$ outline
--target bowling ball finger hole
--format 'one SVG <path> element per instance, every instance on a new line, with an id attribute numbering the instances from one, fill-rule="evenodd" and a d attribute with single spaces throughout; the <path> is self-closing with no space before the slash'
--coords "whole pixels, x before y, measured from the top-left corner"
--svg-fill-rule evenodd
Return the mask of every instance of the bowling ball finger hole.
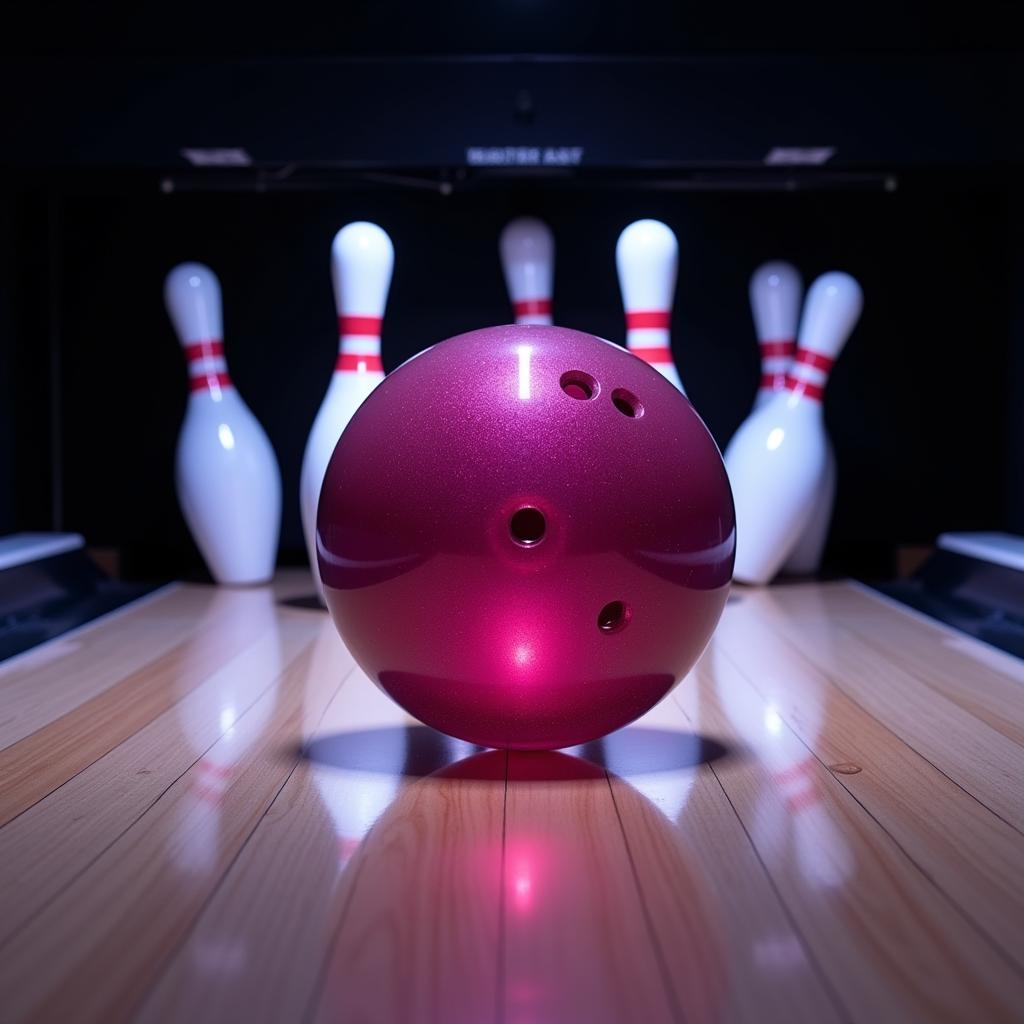
<path id="1" fill-rule="evenodd" d="M 523 546 L 534 546 L 542 540 L 546 531 L 546 521 L 542 512 L 537 508 L 528 506 L 520 509 L 512 515 L 510 522 L 510 532 L 514 541 Z"/>
<path id="2" fill-rule="evenodd" d="M 630 392 L 624 389 L 619 388 L 614 390 L 611 395 L 611 399 L 616 409 L 624 415 L 630 418 L 640 418 L 644 413 L 644 408 L 638 398 Z"/>
<path id="3" fill-rule="evenodd" d="M 601 632 L 608 634 L 616 633 L 625 628 L 631 617 L 631 611 L 628 605 L 621 601 L 612 601 L 605 605 L 598 614 L 597 623 Z"/>
<path id="4" fill-rule="evenodd" d="M 582 371 L 574 370 L 563 374 L 560 379 L 560 385 L 563 391 L 571 398 L 582 401 L 589 400 L 596 397 L 600 389 L 598 382 L 590 375 Z"/>

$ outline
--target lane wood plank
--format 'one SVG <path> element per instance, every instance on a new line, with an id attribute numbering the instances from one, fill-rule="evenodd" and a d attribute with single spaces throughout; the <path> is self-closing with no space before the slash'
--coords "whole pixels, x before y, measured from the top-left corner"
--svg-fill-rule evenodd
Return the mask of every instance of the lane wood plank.
<path id="1" fill-rule="evenodd" d="M 106 1022 L 126 1020 L 157 976 L 161 966 L 186 935 L 225 872 L 298 763 L 295 741 L 312 696 L 323 710 L 339 686 L 339 680 L 320 678 L 312 694 L 307 684 L 310 656 L 307 652 L 292 663 L 275 687 L 239 718 L 205 758 L 173 784 L 140 821 L 111 846 L 5 947 L 0 963 L 0 1005 L 11 1020 Z"/>
<path id="2" fill-rule="evenodd" d="M 646 913 L 656 936 L 683 1021 L 821 1024 L 843 1020 L 841 1011 L 828 992 L 815 965 L 813 954 L 792 924 L 713 770 L 699 760 L 716 738 L 699 736 L 671 695 L 635 725 L 605 742 L 612 790 Z M 740 756 L 739 750 L 720 751 L 724 758 Z M 696 685 L 688 678 L 681 687 Z"/>
<path id="3" fill-rule="evenodd" d="M 238 1019 L 254 1024 L 300 1020 L 312 1000 L 332 936 L 346 905 L 338 890 L 360 843 L 408 780 L 402 774 L 409 754 L 409 729 L 418 727 L 357 668 L 347 679 L 322 718 L 304 723 L 302 739 L 314 756 L 304 757 L 266 814 L 201 917 L 168 964 L 137 1017 L 138 1024 L 186 1021 L 196 1024 Z M 307 686 L 325 676 L 337 676 L 352 660 L 330 623 L 324 620 L 317 640 Z"/>
<path id="4" fill-rule="evenodd" d="M 929 665 L 909 669 L 864 641 L 845 625 L 841 614 L 831 609 L 834 594 L 843 590 L 842 585 L 812 588 L 800 587 L 785 588 L 746 597 L 757 601 L 761 614 L 820 670 L 829 675 L 835 685 L 949 777 L 1020 832 L 1024 833 L 1024 805 L 1019 786 L 1024 775 L 1024 747 L 936 690 L 927 680 L 935 674 Z M 896 638 L 920 624 L 892 608 L 887 630 Z M 988 669 L 977 664 L 972 678 L 979 689 L 987 684 Z M 938 663 L 946 654 L 946 649 L 936 643 L 934 659 Z M 882 635 L 882 627 L 874 628 L 874 636 Z"/>
<path id="5" fill-rule="evenodd" d="M 865 644 L 875 648 L 895 663 L 914 673 L 925 683 L 961 708 L 1019 745 L 1024 745 L 1024 717 L 1020 712 L 1021 689 L 1024 684 L 1024 662 L 938 624 L 919 619 L 869 591 L 845 585 L 829 587 L 825 592 L 829 612 Z M 805 601 L 804 595 L 789 596 L 784 592 L 777 595 L 779 608 L 785 612 L 791 601 Z M 899 629 L 891 627 L 897 615 Z"/>
<path id="6" fill-rule="evenodd" d="M 730 744 L 746 744 L 750 754 L 712 765 L 794 921 L 851 1020 L 879 1021 L 934 1020 L 1014 1021 L 1024 1000 L 1024 979 L 917 867 L 791 730 L 780 709 L 762 700 L 728 657 L 716 654 L 720 644 L 727 655 L 731 644 L 716 637 L 697 670 L 701 727 L 727 736 Z M 683 708 L 693 701 L 693 689 L 675 691 Z M 798 713 L 811 714 L 802 704 Z"/>
<path id="7" fill-rule="evenodd" d="M 135 670 L 43 728 L 0 752 L 0 826 L 11 820 L 171 708 L 182 696 L 257 640 L 279 618 L 293 616 L 302 621 L 304 613 L 279 610 L 269 588 L 240 591 L 219 590 L 203 611 L 195 629 L 161 657 Z"/>
<path id="8" fill-rule="evenodd" d="M 145 665 L 152 663 L 182 640 L 196 625 L 204 609 L 217 598 L 213 588 L 177 587 L 154 594 L 104 620 L 56 639 L 0 664 L 0 750 L 21 739 L 63 715 Z"/>
<path id="9" fill-rule="evenodd" d="M 563 753 L 512 753 L 509 758 L 503 881 L 503 1020 L 555 1020 L 573 1024 L 628 1024 L 633 1021 L 660 1024 L 679 1020 L 681 1011 L 666 977 L 666 967 L 648 924 L 605 770 Z M 627 808 L 643 800 L 634 789 L 621 794 Z M 691 962 L 682 966 L 686 977 L 695 982 Z"/>
<path id="10" fill-rule="evenodd" d="M 1024 970 L 1024 947 L 1019 943 L 1024 915 L 1024 889 L 1018 884 L 1024 870 L 1024 837 L 971 796 L 836 687 L 777 630 L 772 616 L 761 618 L 767 600 L 755 600 L 731 609 L 719 633 L 719 645 L 767 707 L 774 707 L 812 753 L 826 765 L 841 766 L 832 773 L 911 858 L 970 919 Z"/>
<path id="11" fill-rule="evenodd" d="M 392 803 L 360 845 L 342 878 L 335 898 L 340 909 L 338 927 L 319 981 L 313 1019 L 323 1022 L 358 1021 L 362 1024 L 413 1022 L 417 1024 L 485 1024 L 496 1019 L 499 984 L 499 921 L 505 754 L 490 752 L 458 763 L 401 787 Z"/>
<path id="12" fill-rule="evenodd" d="M 0 830 L 0 945 L 7 940 L 147 811 L 174 782 L 201 761 L 211 772 L 216 764 L 210 748 L 234 729 L 236 723 L 278 680 L 279 675 L 316 637 L 315 627 L 302 621 L 272 622 L 259 639 L 189 692 L 192 680 L 184 679 L 186 693 L 180 702 Z M 221 744 L 221 755 L 234 752 L 230 741 Z M 217 637 L 206 635 L 201 642 L 215 642 Z"/>

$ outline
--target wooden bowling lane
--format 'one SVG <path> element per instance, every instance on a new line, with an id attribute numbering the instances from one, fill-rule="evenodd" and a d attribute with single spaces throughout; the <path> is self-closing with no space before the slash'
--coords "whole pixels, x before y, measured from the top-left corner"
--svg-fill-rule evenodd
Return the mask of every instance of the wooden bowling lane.
<path id="1" fill-rule="evenodd" d="M 1011 778 L 991 769 L 993 746 L 978 754 L 988 762 L 982 770 L 970 762 L 971 744 L 953 749 L 939 737 L 970 733 L 993 741 L 989 708 L 999 699 L 999 720 L 1012 733 L 1012 686 L 1017 686 L 1017 703 L 1022 702 L 1024 673 L 1018 681 L 1003 672 L 1018 671 L 1019 663 L 997 651 L 979 664 L 958 653 L 948 668 L 946 649 L 951 636 L 933 626 L 910 620 L 899 641 L 884 624 L 891 609 L 865 594 L 844 586 L 816 592 L 782 591 L 734 612 L 721 637 L 728 650 L 727 660 L 745 678 L 766 706 L 776 709 L 809 752 L 857 802 L 980 931 L 1024 969 L 1024 949 L 1018 940 L 1024 920 L 1024 889 L 1015 883 L 1022 869 L 1021 832 L 1012 817 L 1000 814 L 1004 806 L 1013 807 Z M 920 723 L 901 709 L 891 709 L 882 719 L 870 714 L 859 697 L 877 656 L 864 652 L 875 646 L 892 648 L 886 700 L 916 704 Z M 1002 768 L 1008 773 L 1016 772 L 1018 818 L 1023 745 L 1001 735 Z M 955 679 L 966 706 L 962 707 L 937 694 L 934 700 L 921 699 L 919 689 Z M 748 644 L 727 644 L 731 629 L 741 631 Z M 829 674 L 837 659 L 850 666 L 840 678 Z M 802 625 L 799 636 L 790 636 L 788 623 L 798 618 Z M 964 787 L 967 780 L 979 783 L 974 792 Z M 793 657 L 792 638 L 801 652 Z M 914 686 L 907 685 L 905 675 L 911 674 Z"/>
<path id="2" fill-rule="evenodd" d="M 321 1000 L 333 1008 L 348 1007 L 368 997 L 378 1002 L 378 1016 L 365 1019 L 388 1019 L 394 1002 L 408 997 L 391 979 L 389 937 L 409 935 L 400 947 L 412 956 L 431 941 L 432 912 L 441 898 L 434 884 L 417 873 L 430 870 L 429 854 L 445 850 L 444 839 L 429 832 L 435 818 L 449 830 L 460 819 L 457 811 L 446 815 L 433 786 L 401 806 L 424 806 L 423 814 L 388 811 L 403 791 L 429 773 L 472 753 L 474 748 L 438 736 L 408 718 L 356 668 L 335 695 L 323 715 L 305 731 L 306 753 L 251 837 L 186 942 L 172 956 L 137 1017 L 146 1021 L 182 1020 L 271 1022 L 305 1019 Z M 320 631 L 306 685 L 314 692 L 345 652 L 327 618 L 320 615 Z M 229 971 L 217 966 L 224 949 L 233 950 Z M 375 824 L 372 850 L 360 849 Z M 374 929 L 374 913 L 381 912 L 380 926 Z M 366 976 L 379 976 L 368 988 Z"/>
<path id="3" fill-rule="evenodd" d="M 305 625 L 305 638 L 292 636 L 292 613 L 279 613 L 271 591 L 223 594 L 247 623 L 259 617 L 250 598 L 256 595 L 267 610 L 247 649 L 197 683 L 189 671 L 167 686 L 166 705 L 149 723 L 0 830 L 0 839 L 25 861 L 21 871 L 8 874 L 9 857 L 4 856 L 4 896 L 14 904 L 19 922 L 0 949 L 0 1004 L 13 1019 L 108 1020 L 125 1018 L 153 981 L 168 954 L 176 947 L 298 762 L 302 719 L 324 705 L 352 666 L 343 649 L 336 671 L 318 677 L 311 709 L 306 684 L 315 630 Z M 54 883 L 43 877 L 40 890 L 23 891 L 37 879 L 31 856 L 56 858 Z M 201 632 L 195 642 L 204 647 L 210 638 Z"/>
<path id="4" fill-rule="evenodd" d="M 1024 1004 L 1024 980 L 1013 935 L 1020 936 L 1024 917 L 1017 879 L 1024 864 L 1022 835 L 912 747 L 899 730 L 917 693 L 901 693 L 903 669 L 878 665 L 870 686 L 863 672 L 864 646 L 844 647 L 842 614 L 832 609 L 832 600 L 845 601 L 849 586 L 744 592 L 730 605 L 691 686 L 678 689 L 674 696 L 681 708 L 698 707 L 702 729 L 714 731 L 743 754 L 711 766 L 843 1013 L 856 1020 L 1015 1020 Z M 949 706 L 918 707 L 917 712 L 936 719 L 913 735 L 941 731 Z M 900 633 L 911 628 L 902 613 L 889 607 L 878 628 Z M 888 710 L 881 720 L 848 693 L 872 697 Z M 988 686 L 990 671 L 983 658 L 974 667 L 974 684 Z M 970 726 L 958 713 L 946 723 L 952 733 Z M 1018 779 L 1024 766 L 1024 750 L 1017 748 Z M 998 795 L 1002 780 L 995 778 L 987 793 Z"/>
<path id="5" fill-rule="evenodd" d="M 104 639 L 97 643 L 87 632 L 72 641 L 56 640 L 53 647 L 35 652 L 41 667 L 31 657 L 0 680 L 0 694 L 9 686 L 16 692 L 17 712 L 32 725 L 13 725 L 7 735 L 18 738 L 0 751 L 0 775 L 5 781 L 0 797 L 0 823 L 6 823 L 140 730 L 161 713 L 169 710 L 188 690 L 237 657 L 249 654 L 268 627 L 287 635 L 299 627 L 296 613 L 279 614 L 271 590 L 236 592 L 181 588 L 97 627 Z M 25 707 L 24 682 L 39 696 L 39 708 Z M 121 665 L 111 652 L 120 652 L 122 636 L 127 649 Z M 66 644 L 74 645 L 68 656 L 52 657 Z M 66 688 L 70 696 L 62 709 L 58 696 Z M 167 621 L 160 620 L 161 608 L 167 605 Z M 193 614 L 179 613 L 191 601 Z"/>
<path id="6" fill-rule="evenodd" d="M 1024 776 L 1024 674 L 1019 663 L 847 584 L 738 590 L 698 670 L 644 719 L 602 741 L 559 753 L 506 755 L 447 739 L 411 721 L 355 667 L 325 615 L 284 601 L 311 591 L 307 576 L 285 573 L 272 589 L 173 588 L 118 616 L 0 667 L 0 891 L 0 1021 L 325 1021 L 536 1024 L 785 1021 L 1019 1020 L 1024 1000 L 1021 781 Z"/>
<path id="7" fill-rule="evenodd" d="M 712 767 L 732 756 L 715 730 L 696 730 L 699 714 L 688 715 L 671 699 L 663 702 L 632 727 L 604 740 L 601 747 L 643 909 L 664 960 L 669 985 L 686 1021 L 783 1021 L 822 1024 L 844 1019 L 814 960 L 764 868 Z"/>

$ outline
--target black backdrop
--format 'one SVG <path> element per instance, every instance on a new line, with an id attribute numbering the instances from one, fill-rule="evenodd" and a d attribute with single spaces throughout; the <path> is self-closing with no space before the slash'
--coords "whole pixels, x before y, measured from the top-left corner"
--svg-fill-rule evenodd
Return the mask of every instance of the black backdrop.
<path id="1" fill-rule="evenodd" d="M 450 195 L 396 188 L 291 194 L 177 193 L 110 187 L 4 207 L 16 256 L 7 321 L 17 343 L 1 347 L 17 385 L 4 414 L 15 422 L 14 486 L 0 506 L 4 529 L 59 526 L 83 532 L 92 544 L 120 547 L 132 575 L 196 574 L 201 566 L 177 507 L 173 486 L 174 446 L 186 399 L 184 362 L 162 305 L 162 277 L 178 260 L 209 262 L 223 283 L 227 356 L 235 383 L 270 435 L 281 465 L 285 498 L 281 561 L 303 559 L 296 490 L 304 440 L 331 373 L 337 340 L 327 258 L 333 233 L 351 219 L 380 222 L 395 242 L 396 268 L 382 336 L 386 370 L 444 336 L 510 319 L 497 253 L 497 234 L 510 216 L 533 212 L 549 221 L 557 238 L 555 317 L 562 324 L 621 340 L 624 325 L 614 268 L 614 239 L 628 221 L 646 215 L 666 220 L 680 237 L 681 261 L 674 321 L 674 351 L 690 396 L 722 447 L 749 409 L 759 369 L 746 292 L 750 272 L 765 258 L 790 258 L 809 280 L 830 268 L 853 272 L 865 289 L 865 313 L 833 375 L 825 407 L 839 462 L 839 496 L 827 560 L 838 572 L 885 574 L 897 544 L 930 541 L 943 529 L 1024 528 L 1017 454 L 1011 441 L 1022 385 L 1020 360 L 1011 356 L 1013 213 L 1009 185 L 977 176 L 930 173 L 903 178 L 895 192 L 694 193 L 515 183 Z M 56 403 L 49 402 L 51 353 L 57 355 Z"/>

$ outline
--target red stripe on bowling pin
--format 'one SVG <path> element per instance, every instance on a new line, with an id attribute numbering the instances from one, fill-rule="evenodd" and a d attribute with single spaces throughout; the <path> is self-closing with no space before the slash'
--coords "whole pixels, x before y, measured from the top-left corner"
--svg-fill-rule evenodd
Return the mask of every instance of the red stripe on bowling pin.
<path id="1" fill-rule="evenodd" d="M 545 316 L 550 317 L 552 313 L 552 303 L 550 299 L 527 299 L 514 302 L 513 309 L 516 319 L 529 316 Z"/>
<path id="2" fill-rule="evenodd" d="M 794 355 L 796 348 L 796 344 L 794 339 L 787 339 L 785 340 L 767 340 L 759 343 L 760 353 L 762 359 L 782 357 L 791 359 Z"/>
<path id="3" fill-rule="evenodd" d="M 661 346 L 657 347 L 633 348 L 628 349 L 632 354 L 652 365 L 659 364 L 672 364 L 673 361 L 670 349 L 666 346 Z"/>
<path id="4" fill-rule="evenodd" d="M 627 330 L 656 329 L 669 330 L 671 321 L 671 310 L 651 310 L 631 311 L 627 310 L 625 316 Z"/>
<path id="5" fill-rule="evenodd" d="M 804 396 L 819 402 L 823 400 L 829 372 L 834 364 L 834 359 L 812 350 L 802 348 L 797 351 L 791 371 L 786 376 L 786 389 L 798 396 Z"/>
<path id="6" fill-rule="evenodd" d="M 339 349 L 334 372 L 349 373 L 384 372 L 380 351 L 380 337 L 383 317 L 377 316 L 338 314 Z"/>
<path id="7" fill-rule="evenodd" d="M 791 375 L 786 375 L 786 389 L 798 396 L 805 396 L 810 399 L 820 402 L 823 400 L 825 392 L 824 386 L 812 382 L 802 378 L 798 378 Z"/>
<path id="8" fill-rule="evenodd" d="M 203 391 L 218 392 L 233 386 L 228 374 L 206 372 L 201 376 L 191 377 L 189 384 L 189 392 L 199 392 Z"/>
<path id="9" fill-rule="evenodd" d="M 338 315 L 338 331 L 339 337 L 359 337 L 380 338 L 382 325 L 382 317 L 374 316 Z"/>
<path id="10" fill-rule="evenodd" d="M 383 372 L 382 356 L 373 354 L 361 354 L 349 352 L 339 352 L 335 367 L 335 372 L 354 372 L 361 373 L 377 371 Z"/>
<path id="11" fill-rule="evenodd" d="M 205 339 L 182 346 L 188 364 L 190 392 L 208 391 L 215 394 L 226 388 L 233 386 L 227 370 L 224 354 L 224 345 L 222 339 Z"/>
<path id="12" fill-rule="evenodd" d="M 767 340 L 759 343 L 761 362 L 761 371 L 760 387 L 762 391 L 774 392 L 783 390 L 786 383 L 787 371 L 792 361 L 796 348 L 795 340 L 791 339 L 784 340 Z"/>
<path id="13" fill-rule="evenodd" d="M 808 349 L 801 349 L 797 351 L 794 362 L 798 365 L 805 365 L 829 373 L 834 365 L 834 359 L 820 353 L 815 352 Z"/>
<path id="14" fill-rule="evenodd" d="M 199 359 L 218 357 L 223 358 L 225 354 L 223 341 L 219 339 L 210 339 L 184 345 L 184 351 L 186 359 L 189 363 Z"/>

